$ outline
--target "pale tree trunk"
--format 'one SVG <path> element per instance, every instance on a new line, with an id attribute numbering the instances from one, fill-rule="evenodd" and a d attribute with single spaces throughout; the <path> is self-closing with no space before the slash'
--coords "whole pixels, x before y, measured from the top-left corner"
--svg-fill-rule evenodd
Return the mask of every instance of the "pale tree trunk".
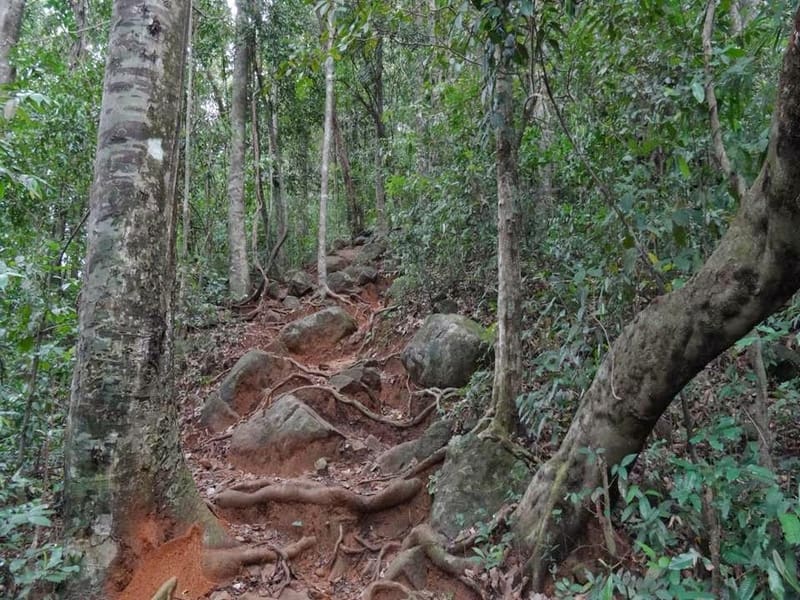
<path id="1" fill-rule="evenodd" d="M 374 104 L 373 115 L 375 123 L 376 133 L 375 162 L 375 199 L 379 233 L 388 233 L 388 216 L 386 210 L 384 179 L 385 175 L 386 129 L 384 121 L 384 96 L 383 73 L 383 37 L 378 37 L 374 60 L 373 82 Z"/>
<path id="2" fill-rule="evenodd" d="M 588 499 L 580 493 L 603 486 L 603 472 L 626 456 L 640 452 L 651 430 L 674 397 L 704 366 L 786 302 L 800 286 L 800 168 L 800 54 L 799 12 L 783 62 L 767 157 L 754 184 L 746 191 L 738 214 L 712 256 L 683 288 L 656 299 L 628 325 L 611 347 L 582 401 L 558 452 L 537 471 L 515 513 L 514 526 L 520 548 L 526 554 L 534 586 L 540 586 L 550 564 L 574 545 L 592 514 Z M 571 502 L 570 497 L 584 497 L 583 501 Z"/>
<path id="3" fill-rule="evenodd" d="M 510 56 L 514 49 L 498 45 L 495 50 L 497 69 L 495 81 L 494 105 L 495 141 L 496 146 L 498 294 L 497 299 L 498 338 L 495 348 L 495 363 L 492 405 L 494 410 L 493 427 L 501 435 L 508 436 L 515 431 L 517 424 L 516 398 L 520 389 L 521 366 L 520 323 L 521 277 L 519 251 L 517 198 L 518 194 L 517 162 L 514 125 L 513 79 L 510 70 Z M 502 4 L 501 10 L 508 11 L 507 4 Z"/>
<path id="4" fill-rule="evenodd" d="M 327 22 L 328 26 L 327 55 L 325 63 L 325 96 L 324 125 L 321 164 L 321 175 L 317 261 L 318 271 L 318 283 L 322 296 L 327 292 L 326 245 L 327 213 L 327 206 L 329 195 L 329 171 L 333 130 L 334 88 L 334 61 L 332 52 L 335 34 L 335 2 L 330 2 L 328 9 Z"/>
<path id="5" fill-rule="evenodd" d="M 184 166 L 183 198 L 182 209 L 182 234 L 180 250 L 180 258 L 184 260 L 188 257 L 191 228 L 190 202 L 191 166 L 192 121 L 193 115 L 193 74 L 194 70 L 192 58 L 193 22 L 192 10 L 193 2 L 189 0 L 189 13 L 187 38 L 188 42 L 186 63 L 188 68 L 186 92 L 185 125 Z"/>
<path id="6" fill-rule="evenodd" d="M 351 236 L 354 240 L 364 229 L 363 222 L 363 212 L 359 204 L 355 186 L 352 176 L 348 152 L 338 121 L 336 111 L 334 106 L 332 125 L 337 158 L 342 172 L 342 176 L 345 186 L 345 193 L 347 201 L 347 206 L 348 220 Z"/>
<path id="7" fill-rule="evenodd" d="M 271 182 L 271 195 L 276 223 L 276 247 L 272 250 L 275 254 L 275 265 L 278 273 L 281 274 L 286 265 L 285 253 L 282 249 L 282 245 L 288 233 L 288 211 L 286 202 L 282 161 L 282 155 L 279 140 L 279 127 L 277 109 L 277 86 L 273 77 L 272 90 L 270 95 L 269 108 L 268 131 L 270 159 L 272 173 Z"/>
<path id="8" fill-rule="evenodd" d="M 6 85 L 12 83 L 15 77 L 15 72 L 14 68 L 9 61 L 11 52 L 19 41 L 22 20 L 25 4 L 25 0 L 3 0 L 0 4 L 0 85 Z"/>
<path id="9" fill-rule="evenodd" d="M 157 524 L 156 542 L 166 539 L 196 521 L 213 522 L 195 488 L 180 451 L 177 407 L 172 394 L 172 332 L 170 327 L 174 276 L 174 223 L 176 208 L 170 179 L 176 151 L 188 3 L 183 0 L 118 0 L 114 2 L 88 224 L 87 253 L 79 311 L 79 332 L 65 443 L 64 517 L 69 547 L 83 555 L 83 569 L 62 597 L 89 599 L 112 597 L 142 548 L 138 542 L 142 528 Z"/>
<path id="10" fill-rule="evenodd" d="M 250 70 L 251 40 L 248 13 L 250 7 L 247 0 L 238 0 L 237 5 L 236 36 L 236 46 L 234 58 L 233 87 L 230 112 L 231 126 L 231 138 L 228 183 L 228 197 L 229 291 L 232 299 L 239 300 L 247 296 L 250 288 L 250 277 L 247 253 L 247 243 L 245 227 L 244 176 L 248 84 Z"/>

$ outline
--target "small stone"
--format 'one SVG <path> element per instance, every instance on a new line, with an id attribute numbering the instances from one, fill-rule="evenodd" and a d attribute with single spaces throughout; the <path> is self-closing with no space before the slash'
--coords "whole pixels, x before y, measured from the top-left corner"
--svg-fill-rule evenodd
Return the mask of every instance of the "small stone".
<path id="1" fill-rule="evenodd" d="M 374 435 L 370 434 L 365 441 L 367 448 L 372 452 L 379 452 L 382 448 L 382 444 Z"/>
<path id="2" fill-rule="evenodd" d="M 230 593 L 226 591 L 218 591 L 211 594 L 210 600 L 232 600 L 232 597 Z"/>
<path id="3" fill-rule="evenodd" d="M 237 541 L 241 543 L 245 543 L 246 542 L 246 538 L 244 536 L 238 535 L 236 536 L 235 537 L 236 541 Z"/>
<path id="4" fill-rule="evenodd" d="M 327 471 L 328 467 L 328 462 L 325 457 L 321 457 L 315 461 L 314 465 L 316 472 L 321 473 Z"/>
<path id="5" fill-rule="evenodd" d="M 355 453 L 363 452 L 368 449 L 366 444 L 362 441 L 358 439 L 353 439 L 349 442 L 351 450 Z"/>

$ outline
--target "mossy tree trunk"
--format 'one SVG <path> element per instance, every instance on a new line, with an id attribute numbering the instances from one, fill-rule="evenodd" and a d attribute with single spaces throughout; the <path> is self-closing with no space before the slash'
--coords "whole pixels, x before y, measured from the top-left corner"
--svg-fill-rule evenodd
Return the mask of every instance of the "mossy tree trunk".
<path id="1" fill-rule="evenodd" d="M 495 351 L 495 362 L 492 404 L 494 411 L 493 428 L 498 435 L 507 436 L 513 433 L 517 426 L 516 398 L 520 389 L 521 365 L 520 328 L 520 300 L 521 278 L 519 254 L 517 195 L 518 191 L 517 156 L 514 125 L 513 75 L 511 68 L 511 58 L 514 52 L 513 37 L 504 34 L 502 39 L 511 39 L 511 48 L 498 44 L 494 51 L 496 66 L 493 117 L 496 153 L 497 209 L 497 235 L 498 285 L 497 308 L 498 336 Z M 504 14 L 509 11 L 508 2 L 499 2 L 498 6 Z"/>
<path id="2" fill-rule="evenodd" d="M 335 3 L 330 1 L 327 11 L 327 36 L 325 70 L 325 96 L 324 119 L 321 164 L 321 176 L 319 214 L 317 259 L 318 275 L 318 284 L 323 297 L 327 290 L 326 248 L 327 242 L 327 208 L 329 196 L 329 171 L 333 133 L 334 103 L 334 84 L 335 70 L 334 66 L 333 49 L 335 34 Z"/>
<path id="3" fill-rule="evenodd" d="M 79 334 L 65 445 L 65 522 L 68 546 L 84 555 L 82 575 L 66 592 L 65 598 L 106 598 L 125 582 L 126 568 L 143 551 L 142 531 L 152 532 L 148 542 L 155 545 L 198 520 L 211 521 L 181 456 L 176 402 L 171 392 L 171 313 L 173 293 L 176 204 L 170 178 L 176 154 L 188 9 L 187 0 L 115 0 L 113 11 L 88 224 L 87 252 L 79 311 Z"/>
<path id="4" fill-rule="evenodd" d="M 759 175 L 744 197 L 739 213 L 711 257 L 683 288 L 657 299 L 629 324 L 612 346 L 585 395 L 559 451 L 536 473 L 515 513 L 515 529 L 520 548 L 527 554 L 534 586 L 540 585 L 551 562 L 559 558 L 578 538 L 591 515 L 586 494 L 602 485 L 602 471 L 630 454 L 639 452 L 657 421 L 679 390 L 714 358 L 787 301 L 800 285 L 800 134 L 800 17 L 798 13 L 782 66 L 768 153 Z M 569 497 L 584 497 L 584 501 L 572 502 Z M 602 449 L 602 461 L 595 458 Z"/>

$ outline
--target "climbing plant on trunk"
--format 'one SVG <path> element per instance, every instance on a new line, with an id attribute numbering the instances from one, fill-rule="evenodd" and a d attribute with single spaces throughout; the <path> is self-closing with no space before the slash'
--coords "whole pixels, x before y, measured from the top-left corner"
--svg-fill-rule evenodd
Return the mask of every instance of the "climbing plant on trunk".
<path id="1" fill-rule="evenodd" d="M 738 214 L 706 264 L 680 289 L 656 299 L 636 316 L 613 343 L 583 399 L 558 452 L 537 471 L 513 517 L 519 547 L 526 553 L 534 587 L 541 585 L 551 563 L 572 546 L 592 515 L 587 494 L 603 485 L 603 474 L 629 454 L 639 453 L 657 421 L 674 397 L 702 368 L 790 298 L 800 286 L 800 238 L 796 235 L 800 220 L 800 14 L 799 10 L 783 60 L 767 155 L 753 184 L 746 190 Z"/>

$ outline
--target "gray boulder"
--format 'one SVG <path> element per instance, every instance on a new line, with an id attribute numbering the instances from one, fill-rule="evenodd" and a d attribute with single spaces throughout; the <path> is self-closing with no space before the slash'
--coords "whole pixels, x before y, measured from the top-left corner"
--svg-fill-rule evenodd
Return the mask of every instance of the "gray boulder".
<path id="1" fill-rule="evenodd" d="M 293 296 L 300 297 L 312 291 L 314 287 L 314 282 L 310 275 L 304 271 L 295 271 L 290 276 L 288 282 L 288 294 Z"/>
<path id="2" fill-rule="evenodd" d="M 289 310 L 295 310 L 299 309 L 301 305 L 300 301 L 297 297 L 292 295 L 288 295 L 283 299 L 282 303 L 285 308 Z"/>
<path id="3" fill-rule="evenodd" d="M 360 365 L 345 370 L 338 373 L 329 379 L 329 385 L 337 390 L 349 395 L 355 396 L 359 394 L 364 394 L 368 395 L 370 399 L 379 399 L 382 386 L 380 373 L 374 368 Z"/>
<path id="4" fill-rule="evenodd" d="M 284 358 L 254 348 L 240 358 L 222 382 L 218 390 L 209 397 L 201 412 L 201 423 L 213 431 L 221 431 L 238 419 L 240 415 L 247 415 L 260 401 L 264 390 L 289 374 L 292 368 L 291 364 Z"/>
<path id="5" fill-rule="evenodd" d="M 333 346 L 342 339 L 357 331 L 357 323 L 347 312 L 338 307 L 330 307 L 323 310 L 288 324 L 281 330 L 280 338 L 289 350 L 297 353 L 301 353 L 311 349 L 328 348 Z"/>
<path id="6" fill-rule="evenodd" d="M 452 435 L 452 423 L 447 420 L 440 420 L 431 424 L 425 432 L 418 438 L 407 441 L 390 448 L 378 457 L 376 461 L 382 473 L 396 473 L 410 466 L 415 462 L 419 463 L 447 444 Z"/>
<path id="7" fill-rule="evenodd" d="M 343 271 L 350 276 L 355 281 L 357 285 L 362 286 L 376 281 L 378 276 L 378 272 L 376 268 L 370 265 L 352 265 Z"/>
<path id="8" fill-rule="evenodd" d="M 495 440 L 482 438 L 474 434 L 453 437 L 447 448 L 447 459 L 438 473 L 431 510 L 431 522 L 434 527 L 452 539 L 463 529 L 481 521 L 486 522 L 509 500 L 509 495 L 522 494 L 532 474 L 528 466 Z"/>
<path id="9" fill-rule="evenodd" d="M 292 395 L 284 395 L 277 400 L 267 409 L 256 413 L 249 419 L 235 428 L 231 437 L 230 454 L 231 462 L 237 466 L 261 474 L 295 475 L 311 468 L 318 459 L 335 455 L 344 436 L 311 408 Z"/>
<path id="10" fill-rule="evenodd" d="M 281 300 L 286 297 L 286 291 L 281 288 L 280 284 L 276 281 L 272 280 L 267 285 L 265 292 L 268 298 L 276 300 Z"/>
<path id="11" fill-rule="evenodd" d="M 338 294 L 347 293 L 353 291 L 356 286 L 355 280 L 345 271 L 337 271 L 329 274 L 327 280 L 328 286 L 331 291 Z"/>
<path id="12" fill-rule="evenodd" d="M 354 262 L 357 264 L 375 264 L 384 254 L 388 248 L 388 242 L 385 236 L 375 236 L 364 244 L 358 256 Z"/>
<path id="13" fill-rule="evenodd" d="M 435 314 L 428 317 L 402 353 L 401 359 L 412 380 L 418 385 L 425 387 L 463 387 L 490 352 L 490 345 L 485 339 L 485 331 L 480 325 L 464 316 L 453 314 Z"/>
<path id="14" fill-rule="evenodd" d="M 329 274 L 332 273 L 341 271 L 345 269 L 349 266 L 349 261 L 345 258 L 341 256 L 337 255 L 330 255 L 325 258 L 326 265 L 326 269 Z"/>

